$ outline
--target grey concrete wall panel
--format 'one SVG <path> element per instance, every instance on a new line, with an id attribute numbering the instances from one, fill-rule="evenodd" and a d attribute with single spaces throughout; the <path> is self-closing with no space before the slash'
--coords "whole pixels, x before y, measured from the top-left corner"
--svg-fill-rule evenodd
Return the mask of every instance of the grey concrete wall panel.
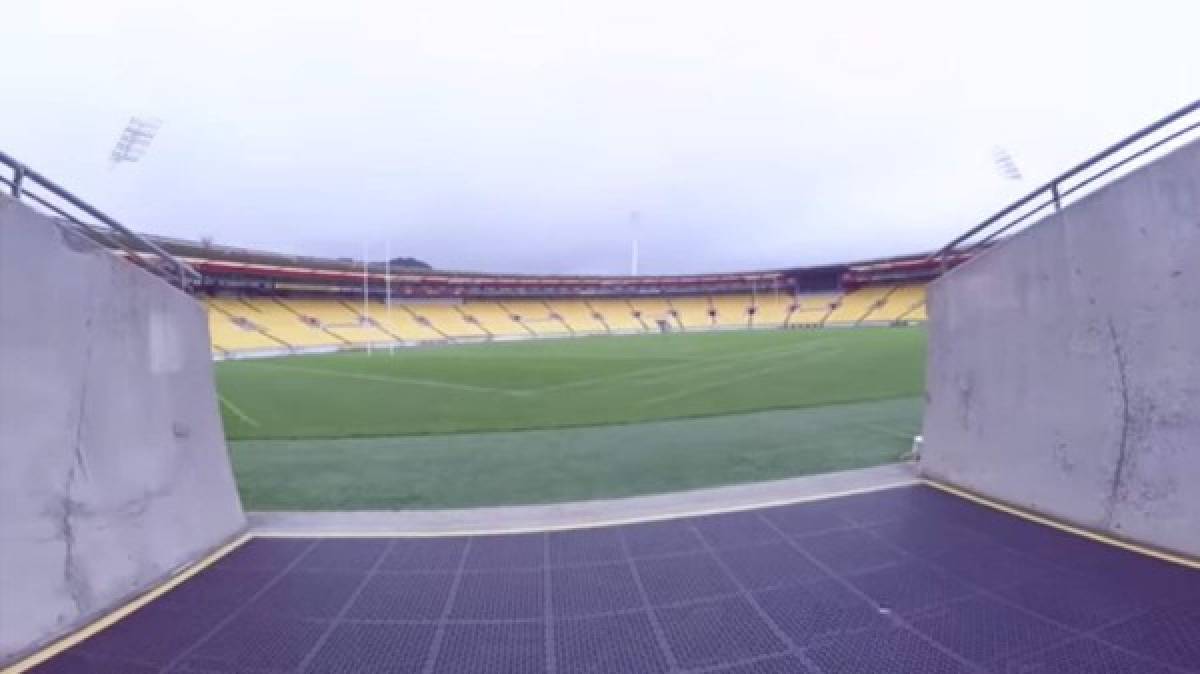
<path id="1" fill-rule="evenodd" d="M 944 276 L 929 287 L 930 331 L 922 470 L 930 476 L 1094 529 L 1192 555 L 1200 555 L 1200 144 L 1198 140 L 1120 179 Z"/>
<path id="2" fill-rule="evenodd" d="M 8 197 L 0 196 L 0 664 L 74 629 L 151 586 L 245 529 L 245 520 L 234 482 L 217 407 L 205 314 L 192 298 Z"/>

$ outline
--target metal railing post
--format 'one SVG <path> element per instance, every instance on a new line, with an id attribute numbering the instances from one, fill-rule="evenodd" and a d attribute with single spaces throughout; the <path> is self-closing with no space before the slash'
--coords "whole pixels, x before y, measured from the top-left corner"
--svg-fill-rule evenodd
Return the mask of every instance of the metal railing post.
<path id="1" fill-rule="evenodd" d="M 1061 210 L 1061 199 L 1057 181 L 1050 186 L 1050 188 L 1055 211 L 1057 212 Z"/>
<path id="2" fill-rule="evenodd" d="M 10 181 L 0 176 L 0 184 L 8 185 L 13 196 L 17 200 L 28 199 L 72 224 L 87 236 L 113 249 L 123 251 L 129 261 L 159 276 L 169 283 L 175 285 L 175 273 L 179 274 L 179 287 L 186 291 L 200 275 L 187 264 L 151 240 L 129 229 L 39 173 L 0 150 L 0 163 L 12 169 L 14 178 Z M 45 191 L 72 206 L 101 224 L 103 229 L 86 223 L 59 206 L 33 192 L 24 190 L 24 179 L 32 181 L 41 191 Z M 141 253 L 143 249 L 158 260 L 155 265 L 142 259 Z"/>

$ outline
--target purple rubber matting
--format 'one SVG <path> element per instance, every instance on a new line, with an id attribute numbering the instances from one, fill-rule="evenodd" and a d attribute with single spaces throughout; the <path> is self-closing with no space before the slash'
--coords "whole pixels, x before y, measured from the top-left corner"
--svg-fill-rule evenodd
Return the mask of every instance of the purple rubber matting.
<path id="1" fill-rule="evenodd" d="M 432 539 L 254 539 L 159 599 L 38 668 L 38 672 L 673 672 L 1070 672 L 1137 673 L 1200 671 L 1200 573 L 1015 518 L 921 485 L 740 513 L 567 532 Z"/>

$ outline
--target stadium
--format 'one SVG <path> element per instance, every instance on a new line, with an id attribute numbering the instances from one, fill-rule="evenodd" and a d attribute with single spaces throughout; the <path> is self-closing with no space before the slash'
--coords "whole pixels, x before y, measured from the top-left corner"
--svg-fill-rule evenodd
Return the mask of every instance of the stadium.
<path id="1" fill-rule="evenodd" d="M 197 289 L 206 305 L 227 436 L 233 444 L 243 501 L 255 510 L 481 506 L 624 496 L 785 477 L 894 460 L 907 450 L 918 429 L 925 284 L 939 269 L 924 256 L 822 268 L 688 277 L 511 277 L 365 268 L 354 269 L 331 260 L 295 260 L 246 251 L 216 251 L 160 240 L 160 244 L 202 274 Z M 805 426 L 838 428 L 804 452 L 780 452 L 790 436 Z M 746 418 L 734 414 L 762 413 L 755 419 L 778 430 L 745 433 Z M 669 468 L 686 445 L 687 475 Z M 430 456 L 429 446 L 436 435 L 446 449 Z M 262 356 L 309 354 L 302 358 L 261 360 Z M 833 336 L 819 328 L 860 328 Z M 801 376 L 815 385 L 792 385 Z"/>
<path id="2" fill-rule="evenodd" d="M 1004 147 L 993 150 L 1005 204 L 961 219 L 964 183 L 929 184 L 963 169 L 952 123 L 930 138 L 889 109 L 867 130 L 851 105 L 833 111 L 852 123 L 806 130 L 808 145 L 772 135 L 791 105 L 758 71 L 792 59 L 713 29 L 719 59 L 694 71 L 678 17 L 644 31 L 653 45 L 677 31 L 665 55 L 616 39 L 619 88 L 639 102 L 649 53 L 725 84 L 719 96 L 685 76 L 633 117 L 657 136 L 681 141 L 667 161 L 637 165 L 639 133 L 617 129 L 634 153 L 599 162 L 609 123 L 623 114 L 602 95 L 609 62 L 590 72 L 571 44 L 557 46 L 568 80 L 597 90 L 525 89 L 454 70 L 477 52 L 539 84 L 556 61 L 522 53 L 523 44 L 562 37 L 524 25 L 504 50 L 486 48 L 492 26 L 458 23 L 437 40 L 432 13 L 409 44 L 355 23 L 338 49 L 338 22 L 320 20 L 298 33 L 321 57 L 298 65 L 269 30 L 234 30 L 256 50 L 285 63 L 234 96 L 253 119 L 254 139 L 205 134 L 233 123 L 219 106 L 226 83 L 194 78 L 184 110 L 208 102 L 206 131 L 173 143 L 173 167 L 209 166 L 196 201 L 190 172 L 140 173 L 142 191 L 117 166 L 142 159 L 162 120 L 133 117 L 101 172 L 85 169 L 86 132 L 63 121 L 67 160 L 0 154 L 0 665 L 4 672 L 204 673 L 279 672 L 849 674 L 884 672 L 1200 673 L 1200 123 L 1200 100 L 1173 106 L 1098 145 L 1071 146 L 1073 159 L 1030 187 Z M 617 202 L 630 195 L 676 208 L 675 266 L 639 273 L 635 238 L 630 274 L 589 272 L 594 249 L 625 240 L 606 231 Z M 509 203 L 524 204 L 532 221 L 564 203 L 582 225 L 541 230 L 534 224 L 485 239 L 467 223 L 433 244 L 420 237 L 460 216 L 459 196 L 490 219 Z M 357 225 L 416 221 L 403 184 L 430 174 L 464 190 L 428 189 L 429 223 L 407 228 L 408 247 L 347 257 Z M 864 41 L 833 49 L 836 75 L 886 90 L 895 75 L 887 31 L 867 24 Z M 829 192 L 858 218 L 891 211 L 855 235 L 780 226 L 765 210 L 812 222 L 825 216 L 812 196 Z M 357 86 L 379 102 L 403 89 L 402 104 L 331 116 L 369 129 L 332 128 L 312 88 L 349 110 Z M 396 43 L 433 49 L 440 57 L 406 81 L 401 66 L 375 67 Z M 550 146 L 579 138 L 587 152 L 563 152 L 579 175 L 548 185 Z M 689 141 L 690 122 L 729 99 L 748 107 Z M 920 163 L 877 147 L 900 130 L 920 137 Z M 179 233 L 230 220 L 226 233 L 251 222 L 236 245 Z M 533 201 L 507 201 L 472 182 L 498 156 L 497 193 L 526 190 Z M 425 104 L 460 145 L 425 144 L 437 126 L 406 115 Z M 324 135 L 306 138 L 281 117 L 315 111 Z M 1040 138 L 1067 137 L 1084 122 L 1041 117 Z M 476 255 L 487 268 L 425 260 L 425 249 Z M 937 246 L 915 222 L 953 220 L 956 235 Z M 275 80 L 298 73 L 305 98 L 275 97 Z M 842 94 L 814 78 L 806 112 Z M 248 165 L 273 179 L 229 187 Z M 495 101 L 534 100 L 533 115 L 520 116 Z M 619 34 L 632 41 L 645 26 L 621 14 Z M 730 183 L 739 198 L 707 200 L 705 193 Z M 799 177 L 780 169 L 783 155 L 807 167 Z M 305 147 L 302 155 L 269 153 L 275 143 Z M 770 151 L 736 155 L 729 147 L 761 143 Z M 387 156 L 386 172 L 352 160 Z M 322 237 L 286 249 L 309 226 Z M 740 238 L 756 243 L 734 253 L 718 249 Z M 894 98 L 928 95 L 922 81 Z M 196 220 L 194 225 L 151 216 L 171 212 Z M 335 195 L 342 177 L 363 189 Z M 578 31 L 593 48 L 592 18 Z M 552 108 L 573 122 L 554 129 Z"/>

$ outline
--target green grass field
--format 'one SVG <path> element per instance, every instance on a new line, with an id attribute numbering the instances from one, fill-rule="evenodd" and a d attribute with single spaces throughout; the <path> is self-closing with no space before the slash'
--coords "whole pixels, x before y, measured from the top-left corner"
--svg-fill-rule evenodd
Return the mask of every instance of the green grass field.
<path id="1" fill-rule="evenodd" d="M 791 476 L 887 462 L 905 451 L 920 422 L 925 336 L 921 328 L 846 329 L 842 330 L 734 332 L 531 341 L 398 350 L 393 355 L 352 353 L 219 363 L 217 373 L 223 415 L 245 504 L 248 509 L 368 509 L 546 502 L 622 496 Z"/>

